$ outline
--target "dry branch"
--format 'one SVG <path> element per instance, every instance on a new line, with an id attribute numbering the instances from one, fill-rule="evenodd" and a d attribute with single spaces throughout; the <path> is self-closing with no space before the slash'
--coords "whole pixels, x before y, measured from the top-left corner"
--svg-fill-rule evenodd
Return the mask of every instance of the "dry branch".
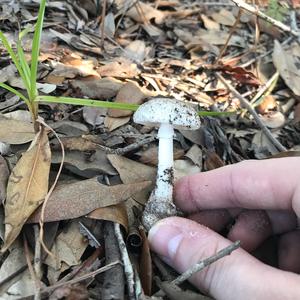
<path id="1" fill-rule="evenodd" d="M 277 20 L 276 20 L 269 16 L 263 13 L 256 8 L 248 4 L 243 1 L 239 0 L 230 0 L 233 2 L 240 8 L 241 8 L 259 17 L 275 26 L 284 31 L 290 33 L 294 36 L 298 38 L 300 37 L 300 32 L 298 31 L 293 30 L 290 26 L 288 26 L 281 22 Z"/>
<path id="2" fill-rule="evenodd" d="M 272 134 L 270 130 L 268 129 L 247 99 L 244 98 L 228 81 L 226 81 L 224 77 L 217 73 L 216 75 L 233 95 L 240 100 L 242 106 L 247 109 L 259 126 L 264 134 L 265 134 L 272 144 L 281 152 L 283 152 L 287 150 Z"/>

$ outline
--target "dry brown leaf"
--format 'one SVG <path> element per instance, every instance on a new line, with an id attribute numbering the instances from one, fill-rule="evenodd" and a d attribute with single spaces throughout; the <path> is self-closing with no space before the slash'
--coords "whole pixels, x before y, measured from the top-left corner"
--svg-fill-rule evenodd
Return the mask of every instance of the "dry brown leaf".
<path id="1" fill-rule="evenodd" d="M 9 171 L 7 163 L 5 159 L 0 155 L 0 204 L 2 204 L 5 199 L 6 195 L 7 182 L 9 177 Z"/>
<path id="2" fill-rule="evenodd" d="M 109 160 L 114 167 L 119 173 L 123 183 L 133 183 L 138 182 L 142 180 L 148 180 L 152 182 L 152 184 L 142 191 L 131 196 L 139 203 L 144 203 L 148 200 L 149 192 L 153 189 L 155 181 L 156 175 L 156 168 L 151 167 L 134 161 L 121 156 L 111 154 L 107 156 Z"/>
<path id="3" fill-rule="evenodd" d="M 143 241 L 141 254 L 140 259 L 140 267 L 139 274 L 141 279 L 141 283 L 144 291 L 146 295 L 151 296 L 152 286 L 152 281 L 153 277 L 152 262 L 149 243 L 146 235 L 144 230 L 142 228 L 138 228 Z"/>
<path id="4" fill-rule="evenodd" d="M 177 160 L 175 161 L 174 162 L 174 177 L 175 181 L 178 180 L 183 177 L 189 175 L 198 173 L 202 170 L 199 167 L 189 160 Z"/>
<path id="5" fill-rule="evenodd" d="M 128 59 L 122 57 L 120 58 L 119 58 L 115 61 L 108 63 L 98 68 L 97 71 L 102 77 L 107 77 L 112 76 L 110 77 L 125 78 L 132 78 L 137 76 L 140 72 L 137 67 L 137 65 Z"/>
<path id="6" fill-rule="evenodd" d="M 98 149 L 99 149 L 99 145 L 100 139 L 98 139 L 97 142 L 93 141 L 97 139 L 96 138 L 96 135 L 94 140 L 92 138 L 94 136 L 88 136 L 84 137 L 80 136 L 74 137 L 64 137 L 60 138 L 61 141 L 64 146 L 65 151 L 72 151 L 76 150 L 84 152 L 85 151 L 94 151 Z M 53 146 L 51 143 L 52 151 L 53 149 L 57 150 L 60 150 L 60 143 L 56 142 Z"/>
<path id="7" fill-rule="evenodd" d="M 144 61 L 151 49 L 150 47 L 146 47 L 146 45 L 144 41 L 140 40 L 134 40 L 136 41 L 132 41 L 129 45 L 126 46 L 125 51 L 125 57 L 129 59 L 134 62 L 141 63 Z"/>
<path id="8" fill-rule="evenodd" d="M 10 144 L 23 144 L 29 142 L 33 140 L 35 135 L 34 131 L 33 124 L 28 122 L 11 119 L 10 119 L 2 118 L 4 119 L 0 119 L 0 141 L 3 142 Z"/>
<path id="9" fill-rule="evenodd" d="M 213 13 L 211 17 L 218 23 L 227 26 L 233 26 L 236 20 L 233 14 L 229 11 L 225 9 L 221 9 L 219 12 Z"/>
<path id="10" fill-rule="evenodd" d="M 201 18 L 203 21 L 205 28 L 209 30 L 216 30 L 216 31 L 220 30 L 220 25 L 216 22 L 207 17 L 205 14 L 201 14 Z"/>
<path id="11" fill-rule="evenodd" d="M 115 118 L 107 116 L 106 115 L 104 122 L 105 127 L 107 128 L 109 132 L 110 132 L 128 123 L 130 119 L 130 115 L 129 117 Z"/>
<path id="12" fill-rule="evenodd" d="M 82 95 L 93 99 L 104 100 L 106 100 L 115 97 L 118 92 L 122 86 L 123 84 L 111 78 L 105 78 L 101 79 L 92 76 L 79 80 L 74 80 L 71 82 L 71 86 L 76 89 L 78 89 L 81 91 Z"/>
<path id="13" fill-rule="evenodd" d="M 132 8 L 127 11 L 126 15 L 133 19 L 134 20 L 139 23 L 148 23 L 149 21 L 153 19 L 156 24 L 162 24 L 164 21 L 166 16 L 164 12 L 160 10 L 154 8 L 149 4 L 144 3 L 139 1 L 137 5 L 136 3 Z"/>
<path id="14" fill-rule="evenodd" d="M 146 150 L 142 151 L 139 152 L 140 157 L 139 161 L 142 163 L 147 164 L 145 165 L 157 166 L 158 162 L 158 146 L 156 145 L 150 145 Z M 181 147 L 180 149 L 176 143 L 174 146 L 173 154 L 173 158 L 174 160 L 179 159 L 184 155 L 184 151 Z"/>
<path id="15" fill-rule="evenodd" d="M 45 263 L 58 271 L 61 267 L 61 263 L 64 262 L 68 267 L 77 265 L 80 263 L 80 259 L 83 253 L 88 245 L 88 241 L 80 232 L 80 227 L 77 221 L 73 221 L 66 226 L 63 231 L 59 234 L 54 243 L 50 251 L 54 254 L 54 257 L 48 255 Z"/>
<path id="16" fill-rule="evenodd" d="M 110 221 L 115 222 L 121 224 L 128 232 L 128 218 L 125 204 L 123 203 L 119 203 L 119 204 L 103 207 L 97 209 L 88 214 L 87 217 L 93 219 Z"/>
<path id="17" fill-rule="evenodd" d="M 146 97 L 139 87 L 135 84 L 131 82 L 128 82 L 120 89 L 116 97 L 115 102 L 120 103 L 140 104 L 142 103 L 144 98 Z M 130 116 L 134 113 L 133 112 L 129 110 L 125 110 L 109 109 L 108 111 L 108 115 L 115 118 L 120 117 L 125 117 Z"/>
<path id="18" fill-rule="evenodd" d="M 20 232 L 25 222 L 43 201 L 48 191 L 48 184 L 51 159 L 51 153 L 47 133 L 45 128 L 42 125 L 40 130 L 37 134 L 30 147 L 22 156 L 12 171 L 8 181 L 7 192 L 7 198 L 5 204 L 5 242 L 1 251 L 5 251 L 13 242 Z"/>
<path id="19" fill-rule="evenodd" d="M 16 300 L 21 294 L 23 298 L 24 297 L 31 295 L 35 287 L 34 281 L 28 269 L 20 273 L 19 270 L 27 266 L 26 259 L 24 253 L 24 249 L 22 246 L 21 241 L 18 241 L 14 243 L 14 247 L 6 258 L 3 262 L 0 269 L 0 279 L 1 283 L 0 292 L 0 299 L 11 300 Z M 18 276 L 15 276 L 16 272 L 19 272 Z M 6 279 L 11 278 L 10 281 Z"/>
<path id="20" fill-rule="evenodd" d="M 206 170 L 212 170 L 221 167 L 223 167 L 225 164 L 217 153 L 211 151 L 206 153 L 206 158 L 204 162 L 205 171 Z"/>
<path id="21" fill-rule="evenodd" d="M 45 222 L 49 222 L 76 218 L 85 215 L 98 208 L 117 204 L 122 202 L 131 197 L 131 195 L 149 187 L 150 183 L 149 181 L 140 181 L 144 179 L 139 178 L 138 182 L 131 184 L 123 184 L 112 186 L 107 186 L 99 183 L 97 177 L 90 179 L 61 186 L 54 190 L 48 201 L 45 211 L 45 215 L 44 218 Z M 38 222 L 40 216 L 41 208 L 39 208 L 31 217 L 28 221 L 30 223 Z"/>
<path id="22" fill-rule="evenodd" d="M 275 39 L 274 45 L 273 58 L 273 62 L 277 70 L 287 86 L 290 88 L 295 95 L 300 96 L 300 73 L 295 63 L 293 56 L 287 54 L 282 47 L 280 43 L 276 40 Z"/>
<path id="23" fill-rule="evenodd" d="M 88 107 L 84 106 L 86 107 L 83 107 L 83 117 L 85 121 L 89 124 L 93 126 L 98 126 L 103 124 L 104 122 L 105 117 L 107 113 L 107 108 Z"/>
<path id="24" fill-rule="evenodd" d="M 100 149 L 91 154 L 88 154 L 84 152 L 75 150 L 73 151 L 66 151 L 64 163 L 64 167 L 74 173 L 87 178 L 90 178 L 101 174 L 116 175 L 116 172 L 109 162 L 106 153 Z M 52 156 L 52 163 L 60 164 L 61 160 L 61 151 L 53 151 Z"/>

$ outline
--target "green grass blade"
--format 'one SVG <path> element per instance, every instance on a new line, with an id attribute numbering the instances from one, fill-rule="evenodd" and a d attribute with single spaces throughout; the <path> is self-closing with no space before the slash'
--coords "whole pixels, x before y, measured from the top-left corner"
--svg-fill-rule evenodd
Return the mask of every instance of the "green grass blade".
<path id="1" fill-rule="evenodd" d="M 24 83 L 28 93 L 30 92 L 29 87 L 27 84 L 25 75 L 18 58 L 2 31 L 0 31 L 0 39 L 5 47 L 18 71 L 21 78 Z"/>
<path id="2" fill-rule="evenodd" d="M 29 109 L 31 107 L 30 104 L 29 99 L 28 99 L 21 93 L 15 89 L 8 85 L 4 83 L 1 83 L 0 81 L 0 87 L 1 87 L 11 92 L 20 97 L 20 99 L 21 99 L 25 102 Z"/>
<path id="3" fill-rule="evenodd" d="M 22 78 L 24 82 L 26 89 L 30 87 L 30 68 L 26 60 L 25 56 L 21 43 L 20 39 L 17 44 L 17 49 L 19 61 L 24 74 L 24 78 Z"/>
<path id="4" fill-rule="evenodd" d="M 40 5 L 37 22 L 35 26 L 35 30 L 32 44 L 32 48 L 31 69 L 31 81 L 31 87 L 30 100 L 33 101 L 37 95 L 37 91 L 36 82 L 37 76 L 38 60 L 40 48 L 41 32 L 42 34 L 44 16 L 46 4 L 46 0 L 41 0 Z"/>
<path id="5" fill-rule="evenodd" d="M 127 110 L 136 111 L 139 106 L 139 105 L 123 103 L 110 102 L 106 101 L 95 100 L 79 98 L 65 97 L 46 96 L 42 95 L 44 96 L 39 96 L 36 98 L 38 102 L 39 101 L 55 103 L 61 103 L 74 105 L 78 105 L 96 107 L 109 108 L 114 109 Z"/>
<path id="6" fill-rule="evenodd" d="M 224 116 L 228 116 L 239 113 L 236 111 L 220 112 L 204 111 L 199 111 L 198 114 L 200 116 L 208 116 L 217 117 Z"/>
<path id="7" fill-rule="evenodd" d="M 59 97 L 43 95 L 44 96 L 39 96 L 35 99 L 40 102 L 61 103 L 74 105 L 78 105 L 94 107 L 108 108 L 113 109 L 128 110 L 135 111 L 138 109 L 139 105 L 134 104 L 122 103 L 110 102 L 106 101 L 94 100 L 81 98 L 63 97 Z M 204 111 L 200 111 L 198 112 L 199 116 L 217 116 L 215 117 L 222 116 L 227 116 L 232 115 L 237 113 L 236 111 L 230 112 L 214 112 Z"/>

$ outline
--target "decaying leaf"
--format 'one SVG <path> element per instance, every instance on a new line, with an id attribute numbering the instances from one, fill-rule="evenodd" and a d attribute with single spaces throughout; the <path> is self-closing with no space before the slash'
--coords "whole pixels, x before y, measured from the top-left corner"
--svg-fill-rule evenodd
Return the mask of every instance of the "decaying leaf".
<path id="1" fill-rule="evenodd" d="M 5 204 L 5 243 L 1 251 L 5 251 L 13 242 L 20 232 L 24 224 L 29 217 L 43 201 L 48 191 L 48 183 L 51 159 L 51 153 L 46 129 L 42 125 L 40 130 L 36 135 L 28 150 L 24 153 L 12 171 L 8 181 L 7 192 L 7 198 Z"/>
<path id="2" fill-rule="evenodd" d="M 45 210 L 45 214 L 44 218 L 45 222 L 49 222 L 61 220 L 72 219 L 85 215 L 98 208 L 117 204 L 122 202 L 129 198 L 134 194 L 149 187 L 150 183 L 149 181 L 143 181 L 141 177 L 137 182 L 130 184 L 123 184 L 111 186 L 107 186 L 99 183 L 98 179 L 96 177 L 91 179 L 86 180 L 61 186 L 54 190 L 49 199 Z M 28 222 L 33 223 L 38 221 L 40 217 L 41 209 L 40 207 L 31 217 Z"/>
<path id="3" fill-rule="evenodd" d="M 108 77 L 110 76 L 120 78 L 132 78 L 138 75 L 140 72 L 137 67 L 137 65 L 128 59 L 122 57 L 115 60 L 117 61 L 110 62 L 98 68 L 97 71 L 102 77 Z"/>
<path id="4" fill-rule="evenodd" d="M 107 159 L 107 155 L 104 151 L 99 149 L 100 150 L 93 151 L 92 153 L 88 153 L 76 150 L 72 151 L 66 151 L 64 163 L 64 167 L 72 172 L 72 173 L 77 174 L 83 177 L 90 178 L 101 174 L 116 175 L 116 172 Z M 52 156 L 52 163 L 56 164 L 60 164 L 62 158 L 61 151 L 53 151 Z"/>
<path id="5" fill-rule="evenodd" d="M 0 271 L 0 281 L 3 282 L 11 276 L 14 275 L 12 279 L 1 285 L 0 290 L 0 298 L 4 300 L 15 300 L 20 298 L 20 295 L 25 298 L 27 295 L 31 295 L 35 287 L 34 279 L 32 278 L 28 269 L 20 273 L 16 277 L 15 272 L 23 268 L 27 265 L 23 247 L 21 246 L 21 242 L 17 241 L 14 245 L 12 250 L 1 266 Z"/>
<path id="6" fill-rule="evenodd" d="M 121 224 L 128 232 L 128 218 L 125 204 L 123 203 L 118 203 L 120 204 L 112 205 L 108 206 L 99 208 L 93 211 L 87 215 L 88 218 L 100 220 L 110 221 Z"/>
<path id="7" fill-rule="evenodd" d="M 86 107 L 85 107 L 83 109 L 83 117 L 85 121 L 89 124 L 93 126 L 102 125 L 104 122 L 105 117 L 107 113 L 107 108 Z"/>
<path id="8" fill-rule="evenodd" d="M 29 142 L 33 140 L 35 135 L 34 131 L 33 124 L 28 122 L 11 119 L 10 119 L 2 118 L 4 119 L 0 119 L 0 141 L 3 142 L 10 144 L 23 144 Z"/>
<path id="9" fill-rule="evenodd" d="M 144 94 L 138 86 L 131 82 L 128 82 L 120 89 L 116 97 L 115 102 L 120 103 L 141 104 L 145 96 Z M 125 110 L 109 109 L 108 111 L 108 115 L 115 118 L 120 117 L 125 117 L 130 116 L 134 113 L 133 112 L 129 110 Z"/>
<path id="10" fill-rule="evenodd" d="M 156 168 L 151 167 L 134 161 L 121 156 L 115 155 L 108 155 L 109 160 L 114 167 L 119 173 L 123 183 L 133 183 L 138 182 L 142 180 L 148 180 L 153 183 L 141 192 L 137 193 L 132 196 L 136 201 L 140 203 L 144 203 L 148 200 L 149 192 L 153 189 L 156 176 Z"/>
<path id="11" fill-rule="evenodd" d="M 144 61 L 150 51 L 151 48 L 146 46 L 145 42 L 141 40 L 136 40 L 132 42 L 125 48 L 125 57 L 133 61 L 134 62 L 140 63 Z"/>
<path id="12" fill-rule="evenodd" d="M 150 296 L 151 295 L 152 287 L 152 279 L 153 274 L 152 265 L 152 261 L 150 252 L 150 248 L 148 240 L 144 230 L 141 228 L 139 228 L 139 231 L 142 238 L 143 243 L 142 246 L 142 250 L 140 260 L 140 272 L 139 272 L 143 289 L 146 295 Z"/>
<path id="13" fill-rule="evenodd" d="M 4 203 L 3 202 L 5 199 L 6 195 L 6 191 L 7 183 L 9 176 L 9 171 L 7 163 L 5 159 L 0 155 L 0 203 Z"/>
<path id="14" fill-rule="evenodd" d="M 300 96 L 300 84 L 299 86 L 300 78 L 300 73 L 297 67 L 293 58 L 293 56 L 287 54 L 282 47 L 280 43 L 276 40 L 275 39 L 274 45 L 273 58 L 273 62 L 277 70 L 287 86 L 292 90 L 295 95 Z"/>
<path id="15" fill-rule="evenodd" d="M 126 15 L 133 19 L 137 22 L 142 23 L 147 23 L 152 19 L 154 20 L 156 24 L 162 24 L 165 18 L 166 17 L 164 12 L 160 10 L 154 8 L 149 4 L 148 4 L 141 2 L 136 3 L 131 9 L 127 11 Z"/>
<path id="16" fill-rule="evenodd" d="M 130 119 L 130 117 L 114 118 L 112 117 L 106 116 L 104 122 L 105 127 L 107 128 L 109 132 L 110 132 L 128 123 Z"/>
<path id="17" fill-rule="evenodd" d="M 64 229 L 64 231 L 59 234 L 54 243 L 51 249 L 52 253 L 56 256 L 48 256 L 45 263 L 58 271 L 61 267 L 61 263 L 64 262 L 68 267 L 80 264 L 80 259 L 88 244 L 88 242 L 85 238 L 80 232 L 80 227 L 78 221 L 71 221 Z"/>
<path id="18" fill-rule="evenodd" d="M 198 173 L 202 170 L 200 168 L 190 161 L 188 160 L 177 160 L 175 161 L 174 162 L 174 177 L 175 181 L 185 176 L 197 173 Z"/>
<path id="19" fill-rule="evenodd" d="M 71 82 L 71 86 L 76 89 L 78 89 L 81 91 L 82 95 L 93 99 L 104 100 L 106 100 L 115 97 L 122 86 L 123 84 L 111 78 L 105 78 L 101 79 L 91 76 L 84 79 L 78 80 L 74 80 Z"/>

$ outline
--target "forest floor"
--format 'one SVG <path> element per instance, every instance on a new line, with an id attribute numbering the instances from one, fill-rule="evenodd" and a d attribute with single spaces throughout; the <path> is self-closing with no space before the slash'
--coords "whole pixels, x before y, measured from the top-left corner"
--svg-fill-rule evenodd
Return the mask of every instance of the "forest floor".
<path id="1" fill-rule="evenodd" d="M 140 105 L 151 97 L 162 96 L 187 102 L 200 112 L 202 127 L 195 131 L 176 130 L 174 141 L 174 162 L 175 180 L 189 174 L 207 171 L 248 159 L 259 159 L 300 155 L 300 32 L 297 26 L 299 14 L 297 1 L 260 1 L 246 5 L 243 1 L 141 0 L 126 0 L 104 1 L 82 0 L 72 1 L 48 1 L 43 27 L 38 70 L 38 89 L 41 95 L 64 96 Z M 55 103 L 40 102 L 38 114 L 47 126 L 46 134 L 35 133 L 27 107 L 19 96 L 0 88 L 0 187 L 1 215 L 0 237 L 10 249 L 1 254 L 0 281 L 0 299 L 150 299 L 194 299 L 202 296 L 187 282 L 177 287 L 169 282 L 179 276 L 150 251 L 145 232 L 140 220 L 144 205 L 155 183 L 158 148 L 156 128 L 134 124 L 131 111 Z M 2 0 L 0 10 L 0 29 L 15 48 L 19 30 L 35 24 L 39 7 L 39 1 Z M 42 185 L 47 191 L 56 181 L 63 158 L 63 167 L 54 190 L 50 192 L 43 218 L 43 244 L 40 239 L 41 231 L 38 225 L 42 210 L 29 211 L 30 202 L 20 201 L 13 196 L 28 193 L 37 198 Z M 0 42 L 0 81 L 23 93 L 25 88 L 6 50 Z M 33 29 L 22 40 L 26 58 L 30 61 L 31 56 Z M 34 178 L 34 184 L 30 184 L 23 178 Z M 22 170 L 22 177 L 15 175 Z"/>

